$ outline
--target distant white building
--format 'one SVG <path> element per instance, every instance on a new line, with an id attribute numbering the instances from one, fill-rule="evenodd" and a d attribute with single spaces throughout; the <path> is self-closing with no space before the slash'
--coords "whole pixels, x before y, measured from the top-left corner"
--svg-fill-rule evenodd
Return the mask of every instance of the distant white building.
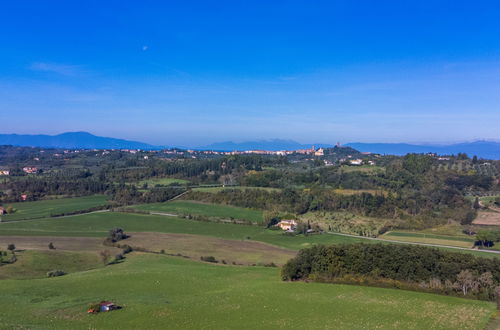
<path id="1" fill-rule="evenodd" d="M 276 225 L 279 226 L 282 230 L 289 231 L 294 231 L 297 225 L 297 222 L 294 220 L 282 220 Z"/>
<path id="2" fill-rule="evenodd" d="M 28 166 L 27 167 L 23 167 L 23 171 L 28 174 L 33 174 L 37 173 L 38 169 L 36 167 L 32 167 Z"/>
<path id="3" fill-rule="evenodd" d="M 362 159 L 353 159 L 351 160 L 350 160 L 349 164 L 352 165 L 362 165 L 363 162 Z"/>
<path id="4" fill-rule="evenodd" d="M 314 155 L 317 156 L 324 156 L 324 150 L 323 148 L 319 148 L 319 149 L 315 151 Z"/>

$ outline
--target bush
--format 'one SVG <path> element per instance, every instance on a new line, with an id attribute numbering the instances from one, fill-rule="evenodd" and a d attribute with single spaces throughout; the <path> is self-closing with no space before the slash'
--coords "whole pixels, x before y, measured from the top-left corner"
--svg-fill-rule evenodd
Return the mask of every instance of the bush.
<path id="1" fill-rule="evenodd" d="M 110 230 L 108 234 L 108 238 L 112 243 L 117 242 L 124 239 L 128 238 L 129 236 L 125 234 L 123 229 L 121 228 L 114 228 Z"/>
<path id="2" fill-rule="evenodd" d="M 123 254 L 127 254 L 133 251 L 133 248 L 129 245 L 125 244 L 125 245 L 120 246 L 123 250 L 122 249 Z"/>
<path id="3" fill-rule="evenodd" d="M 202 261 L 214 263 L 218 263 L 218 259 L 217 261 L 216 258 L 212 256 L 201 256 L 200 259 Z"/>
<path id="4" fill-rule="evenodd" d="M 61 270 L 52 270 L 54 271 L 50 271 L 47 273 L 47 277 L 55 277 L 62 276 L 66 274 L 67 273 Z"/>

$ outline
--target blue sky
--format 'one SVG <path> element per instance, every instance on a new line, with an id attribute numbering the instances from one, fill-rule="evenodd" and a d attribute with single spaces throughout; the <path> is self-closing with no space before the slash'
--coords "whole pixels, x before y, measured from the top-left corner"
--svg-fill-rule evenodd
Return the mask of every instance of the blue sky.
<path id="1" fill-rule="evenodd" d="M 0 133 L 55 134 L 67 131 L 87 131 L 99 135 L 133 139 L 156 144 L 195 146 L 217 141 L 286 138 L 305 143 L 366 142 L 432 142 L 443 143 L 480 139 L 500 139 L 500 2 L 492 1 L 232 1 L 11 1 L 0 4 Z"/>

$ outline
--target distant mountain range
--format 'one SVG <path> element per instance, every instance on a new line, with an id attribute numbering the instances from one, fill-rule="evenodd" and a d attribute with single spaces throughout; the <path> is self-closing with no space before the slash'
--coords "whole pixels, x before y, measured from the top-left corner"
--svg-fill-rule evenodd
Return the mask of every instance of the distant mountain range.
<path id="1" fill-rule="evenodd" d="M 321 147 L 325 148 L 329 147 L 333 147 L 333 145 L 320 143 L 316 144 L 301 144 L 295 141 L 291 140 L 275 139 L 270 140 L 249 141 L 245 142 L 235 142 L 231 141 L 215 143 L 208 145 L 195 148 L 195 149 L 200 150 L 232 151 L 256 150 L 277 151 L 281 150 L 285 150 L 310 149 L 313 145 L 316 147 Z"/>
<path id="2" fill-rule="evenodd" d="M 369 152 L 382 154 L 399 155 L 404 155 L 408 153 L 435 153 L 441 155 L 448 155 L 462 153 L 466 153 L 470 156 L 476 155 L 481 158 L 498 160 L 500 157 L 500 142 L 488 141 L 474 141 L 476 142 L 471 142 L 447 145 L 421 145 L 398 143 L 349 143 L 345 145 L 363 152 Z"/>
<path id="3" fill-rule="evenodd" d="M 68 132 L 57 135 L 34 135 L 0 134 L 0 145 L 7 145 L 72 149 L 134 149 L 155 150 L 169 148 L 165 146 L 157 146 L 141 142 L 105 137 L 96 136 L 86 132 Z M 360 151 L 383 154 L 402 155 L 409 153 L 426 153 L 430 152 L 442 155 L 456 154 L 461 152 L 466 153 L 470 156 L 476 155 L 481 158 L 490 159 L 500 159 L 500 142 L 488 141 L 471 142 L 447 145 L 422 145 L 399 143 L 349 143 L 345 145 Z M 271 151 L 282 150 L 293 150 L 310 148 L 311 146 L 327 148 L 334 145 L 321 143 L 313 144 L 302 144 L 292 140 L 274 139 L 257 141 L 239 142 L 227 141 L 193 148 L 197 150 L 237 151 L 248 150 L 267 150 Z"/>
<path id="4" fill-rule="evenodd" d="M 74 149 L 143 149 L 147 150 L 164 148 L 165 147 L 155 146 L 145 143 L 113 138 L 96 136 L 86 132 L 69 132 L 56 135 L 29 135 L 7 134 L 0 134 L 0 145 L 28 146 L 33 147 L 55 148 Z"/>

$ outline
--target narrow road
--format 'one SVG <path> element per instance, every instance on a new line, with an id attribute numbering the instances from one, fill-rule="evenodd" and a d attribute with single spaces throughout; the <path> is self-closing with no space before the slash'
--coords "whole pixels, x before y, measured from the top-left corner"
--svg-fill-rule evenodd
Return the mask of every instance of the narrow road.
<path id="1" fill-rule="evenodd" d="M 337 235 L 342 236 L 357 238 L 371 240 L 386 242 L 395 243 L 406 244 L 426 246 L 433 247 L 443 247 L 447 248 L 463 250 L 484 252 L 493 253 L 500 253 L 500 251 L 493 250 L 489 250 L 466 248 L 459 247 L 446 245 L 433 244 L 427 243 L 409 242 L 394 240 L 385 239 L 368 237 L 340 233 L 332 232 L 327 232 L 327 234 Z"/>

